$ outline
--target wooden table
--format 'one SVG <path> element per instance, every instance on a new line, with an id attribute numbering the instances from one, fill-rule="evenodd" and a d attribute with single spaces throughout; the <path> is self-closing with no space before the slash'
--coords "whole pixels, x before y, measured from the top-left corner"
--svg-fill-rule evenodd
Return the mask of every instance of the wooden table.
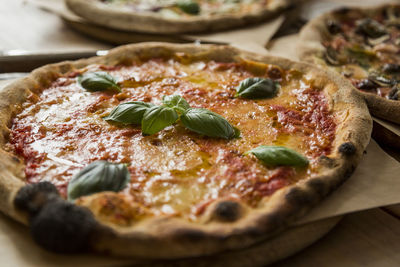
<path id="1" fill-rule="evenodd" d="M 61 19 L 54 15 L 39 9 L 23 0 L 0 0 L 0 50 L 17 49 L 48 52 L 53 51 L 67 51 L 82 50 L 107 49 L 112 46 L 97 42 L 75 32 L 64 25 Z"/>
<path id="2" fill-rule="evenodd" d="M 275 264 L 274 266 L 381 266 L 400 266 L 400 206 L 392 206 L 355 213 L 347 216 L 327 235 L 322 239 L 303 251 L 292 257 Z M 38 9 L 22 0 L 9 1 L 3 0 L 0 6 L 0 50 L 19 49 L 37 51 L 69 51 L 78 50 L 109 49 L 111 45 L 101 43 L 76 33 L 64 25 L 59 17 Z M 2 263 L 3 267 L 7 263 Z"/>

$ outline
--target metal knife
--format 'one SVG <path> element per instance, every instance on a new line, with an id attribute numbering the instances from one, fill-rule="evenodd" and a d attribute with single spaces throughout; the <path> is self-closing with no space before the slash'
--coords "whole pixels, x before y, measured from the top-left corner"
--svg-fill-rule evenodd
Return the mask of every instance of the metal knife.
<path id="1" fill-rule="evenodd" d="M 28 51 L 22 50 L 9 50 L 0 52 L 0 73 L 8 73 L 29 72 L 36 68 L 50 63 L 54 63 L 66 60 L 73 60 L 95 56 L 107 55 L 108 51 L 107 50 L 85 51 L 79 52 L 75 52 L 57 53 L 53 52 L 49 53 L 33 53 Z"/>

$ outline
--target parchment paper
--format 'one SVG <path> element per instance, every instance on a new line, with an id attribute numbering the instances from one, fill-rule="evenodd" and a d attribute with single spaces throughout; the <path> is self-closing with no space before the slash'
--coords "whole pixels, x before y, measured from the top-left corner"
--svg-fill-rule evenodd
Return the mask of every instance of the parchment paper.
<path id="1" fill-rule="evenodd" d="M 350 179 L 335 191 L 329 197 L 310 212 L 307 216 L 300 220 L 297 224 L 300 224 L 338 215 L 384 206 L 400 203 L 400 163 L 383 151 L 374 140 L 371 140 L 362 161 Z"/>
<path id="2" fill-rule="evenodd" d="M 270 39 L 276 32 L 282 24 L 284 20 L 284 16 L 279 17 L 262 24 L 254 26 L 242 28 L 237 30 L 233 30 L 210 34 L 204 35 L 186 35 L 193 39 L 198 39 L 204 41 L 222 43 L 226 43 L 242 45 L 250 45 L 255 44 L 262 47 L 265 46 Z"/>

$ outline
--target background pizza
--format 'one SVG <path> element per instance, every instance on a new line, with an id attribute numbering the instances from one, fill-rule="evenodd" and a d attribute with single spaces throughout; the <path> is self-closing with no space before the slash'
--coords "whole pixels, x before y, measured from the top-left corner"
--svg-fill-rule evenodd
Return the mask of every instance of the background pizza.
<path id="1" fill-rule="evenodd" d="M 122 1 L 116 0 L 110 1 L 92 0 L 88 1 L 84 0 L 66 0 L 68 7 L 75 13 L 91 22 L 116 29 L 163 34 L 206 32 L 222 30 L 228 29 L 263 21 L 272 17 L 285 8 L 290 4 L 290 0 L 264 0 L 238 1 L 220 0 L 214 1 L 202 0 L 198 1 L 192 0 L 161 0 L 152 1 L 136 0 Z"/>
<path id="2" fill-rule="evenodd" d="M 368 9 L 350 8 L 344 8 L 325 14 L 309 23 L 301 32 L 299 46 L 300 59 L 330 67 L 350 80 L 354 86 L 362 92 L 373 115 L 395 122 L 400 124 L 400 119 L 398 115 L 400 111 L 399 80 L 400 76 L 399 57 L 399 32 L 400 5 L 386 5 Z"/>

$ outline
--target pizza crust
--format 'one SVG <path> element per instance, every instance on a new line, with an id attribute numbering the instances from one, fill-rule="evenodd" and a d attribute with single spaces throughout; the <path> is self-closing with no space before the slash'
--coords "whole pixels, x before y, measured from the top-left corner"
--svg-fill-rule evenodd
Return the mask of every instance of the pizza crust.
<path id="1" fill-rule="evenodd" d="M 312 20 L 301 30 L 297 48 L 298 57 L 303 61 L 311 63 L 316 63 L 322 67 L 329 68 L 325 63 L 322 57 L 326 50 L 322 43 L 322 41 L 329 39 L 331 35 L 328 31 L 325 25 L 325 21 L 332 16 L 332 12 L 328 12 Z M 364 97 L 370 111 L 374 116 L 391 121 L 396 123 L 400 123 L 400 101 L 392 100 L 381 97 L 375 94 L 361 91 L 353 87 L 356 90 Z M 365 12 L 388 8 L 390 5 L 385 4 L 374 8 L 351 8 L 357 10 L 361 10 Z"/>
<path id="2" fill-rule="evenodd" d="M 322 169 L 320 175 L 303 180 L 293 185 L 279 190 L 270 197 L 261 202 L 258 208 L 250 210 L 239 203 L 237 220 L 219 220 L 212 209 L 216 204 L 210 207 L 202 223 L 191 223 L 182 219 L 163 216 L 148 219 L 128 227 L 121 227 L 102 221 L 93 209 L 91 215 L 96 219 L 96 223 L 91 229 L 86 242 L 90 250 L 122 256 L 156 259 L 168 259 L 209 255 L 228 250 L 244 248 L 270 237 L 282 230 L 295 220 L 302 216 L 325 196 L 348 178 L 358 163 L 370 138 L 372 121 L 364 101 L 359 93 L 353 89 L 349 82 L 331 71 L 318 69 L 309 64 L 293 62 L 285 59 L 245 52 L 228 46 L 206 45 L 182 45 L 155 43 L 144 43 L 125 46 L 114 49 L 106 56 L 48 65 L 35 70 L 28 77 L 13 83 L 0 92 L 1 106 L 0 120 L 2 127 L 1 152 L 10 156 L 1 162 L 3 168 L 0 171 L 0 189 L 6 193 L 0 198 L 0 209 L 11 217 L 29 225 L 27 212 L 16 208 L 14 200 L 17 193 L 24 185 L 22 173 L 14 171 L 24 169 L 23 162 L 13 162 L 10 153 L 3 151 L 8 135 L 7 127 L 23 102 L 33 92 L 39 93 L 58 77 L 91 64 L 103 64 L 107 65 L 128 64 L 140 56 L 147 55 L 155 57 L 180 52 L 189 54 L 196 58 L 226 62 L 239 61 L 243 58 L 277 65 L 285 69 L 294 68 L 311 77 L 315 77 L 314 84 L 323 87 L 325 91 L 331 95 L 330 106 L 338 122 L 337 133 L 333 146 L 333 151 L 330 157 L 323 156 L 319 159 Z M 98 198 L 109 193 L 98 193 Z"/>
<path id="3" fill-rule="evenodd" d="M 219 31 L 256 23 L 266 20 L 276 15 L 286 8 L 291 4 L 291 0 L 271 0 L 266 7 L 255 12 L 251 13 L 227 14 L 215 15 L 211 16 L 205 15 L 192 16 L 187 18 L 164 18 L 157 14 L 148 12 L 146 13 L 137 13 L 106 6 L 97 0 L 66 0 L 67 7 L 75 13 L 91 22 L 114 29 L 141 32 L 163 34 L 170 34 L 193 33 Z"/>

